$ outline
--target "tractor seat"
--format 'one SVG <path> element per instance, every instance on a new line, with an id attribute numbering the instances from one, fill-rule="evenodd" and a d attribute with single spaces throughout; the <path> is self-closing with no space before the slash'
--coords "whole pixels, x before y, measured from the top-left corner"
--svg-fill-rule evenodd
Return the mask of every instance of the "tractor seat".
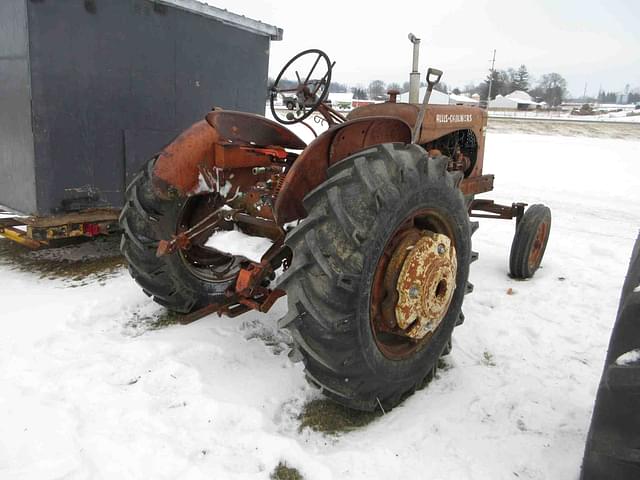
<path id="1" fill-rule="evenodd" d="M 291 131 L 276 122 L 259 115 L 242 112 L 221 110 L 217 109 L 207 114 L 206 120 L 216 131 L 219 137 L 219 141 L 259 147 L 279 146 L 286 149 L 303 150 L 307 144 Z"/>

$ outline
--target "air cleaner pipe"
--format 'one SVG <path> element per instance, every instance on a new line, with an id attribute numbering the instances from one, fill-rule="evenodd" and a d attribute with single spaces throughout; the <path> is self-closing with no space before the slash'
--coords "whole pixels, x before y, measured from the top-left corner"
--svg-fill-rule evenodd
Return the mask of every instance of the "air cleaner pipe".
<path id="1" fill-rule="evenodd" d="M 410 74 L 409 99 L 409 103 L 414 104 L 419 104 L 420 74 L 418 69 L 420 40 L 413 34 L 411 33 L 407 36 L 413 45 L 413 57 L 412 70 Z"/>

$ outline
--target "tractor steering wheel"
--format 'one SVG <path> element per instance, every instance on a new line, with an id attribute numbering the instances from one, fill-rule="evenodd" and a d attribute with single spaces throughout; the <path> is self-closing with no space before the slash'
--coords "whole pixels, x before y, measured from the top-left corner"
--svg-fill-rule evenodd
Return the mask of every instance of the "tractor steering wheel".
<path id="1" fill-rule="evenodd" d="M 330 62 L 329 58 L 323 51 L 316 49 L 309 49 L 297 54 L 285 65 L 276 78 L 274 83 L 270 88 L 269 95 L 271 113 L 276 120 L 283 124 L 293 124 L 302 121 L 311 115 L 328 96 L 332 70 L 334 64 Z M 284 117 L 279 114 L 275 108 L 275 102 L 279 94 L 282 98 L 284 104 L 293 107 Z M 315 71 L 317 76 L 312 77 Z M 291 80 L 292 76 L 296 80 Z"/>

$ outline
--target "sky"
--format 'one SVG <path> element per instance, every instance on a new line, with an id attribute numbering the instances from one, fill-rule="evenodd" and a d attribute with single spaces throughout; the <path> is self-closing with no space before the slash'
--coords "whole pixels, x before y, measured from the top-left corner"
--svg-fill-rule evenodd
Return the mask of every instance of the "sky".
<path id="1" fill-rule="evenodd" d="M 456 0 L 411 2 L 407 1 L 388 2 L 378 6 L 373 2 L 325 0 L 317 2 L 304 2 L 288 0 L 205 0 L 214 6 L 280 27 L 285 31 L 283 41 L 271 42 L 270 75 L 274 77 L 289 58 L 307 48 L 323 49 L 336 64 L 332 78 L 337 82 L 366 86 L 372 80 L 403 83 L 411 71 L 412 46 L 407 37 L 410 32 L 421 38 L 420 71 L 424 73 L 429 65 L 444 70 L 443 82 L 452 88 L 483 80 L 490 66 L 493 49 L 496 49 L 496 69 L 505 69 L 525 64 L 534 79 L 548 72 L 558 72 L 567 80 L 570 93 L 581 97 L 586 85 L 587 94 L 595 96 L 600 88 L 609 91 L 622 91 L 627 84 L 640 89 L 640 0 L 579 1 L 575 0 Z"/>

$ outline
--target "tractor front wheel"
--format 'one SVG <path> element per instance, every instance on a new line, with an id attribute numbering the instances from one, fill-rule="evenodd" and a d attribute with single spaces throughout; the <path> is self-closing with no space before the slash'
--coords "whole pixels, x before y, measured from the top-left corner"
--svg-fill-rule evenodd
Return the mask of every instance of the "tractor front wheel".
<path id="1" fill-rule="evenodd" d="M 516 229 L 510 252 L 510 262 L 509 264 L 511 277 L 517 279 L 524 279 L 532 277 L 540 266 L 545 251 L 549 236 L 551 225 L 551 212 L 549 208 L 541 204 L 536 204 L 529 207 L 520 221 Z"/>
<path id="2" fill-rule="evenodd" d="M 307 195 L 303 203 L 309 215 L 287 236 L 286 243 L 293 251 L 292 265 L 279 279 L 280 288 L 287 289 L 288 313 L 279 323 L 290 331 L 305 363 L 307 378 L 338 402 L 355 409 L 368 410 L 392 408 L 431 377 L 440 356 L 448 352 L 452 331 L 461 319 L 461 308 L 467 285 L 470 259 L 470 225 L 463 197 L 456 184 L 456 178 L 446 170 L 448 161 L 446 157 L 431 158 L 417 145 L 385 144 L 355 154 L 330 168 L 328 180 Z"/>

